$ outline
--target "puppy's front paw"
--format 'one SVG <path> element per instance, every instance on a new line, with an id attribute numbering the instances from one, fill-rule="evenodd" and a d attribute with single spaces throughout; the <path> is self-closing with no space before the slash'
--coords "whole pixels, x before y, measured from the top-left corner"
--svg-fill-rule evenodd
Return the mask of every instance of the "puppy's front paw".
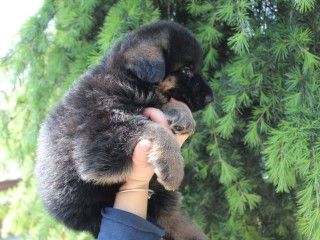
<path id="1" fill-rule="evenodd" d="M 172 131 L 175 134 L 179 134 L 181 135 L 186 134 L 190 135 L 194 132 L 196 127 L 196 123 L 192 115 L 190 110 L 185 106 L 181 104 L 172 102 L 169 102 L 164 105 L 163 104 L 162 110 L 165 114 Z"/>
<path id="2" fill-rule="evenodd" d="M 168 190 L 174 190 L 178 188 L 184 176 L 184 161 L 180 151 L 180 148 L 173 134 L 166 129 L 160 126 L 158 129 L 154 130 L 151 138 L 152 144 L 152 148 L 149 153 L 148 158 L 149 163 L 155 168 L 155 173 L 157 176 L 157 180 Z"/>

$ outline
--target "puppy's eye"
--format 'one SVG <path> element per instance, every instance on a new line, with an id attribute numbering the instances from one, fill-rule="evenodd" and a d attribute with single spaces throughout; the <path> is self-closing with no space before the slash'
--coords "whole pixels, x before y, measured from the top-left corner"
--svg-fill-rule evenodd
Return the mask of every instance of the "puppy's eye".
<path id="1" fill-rule="evenodd" d="M 192 77 L 193 74 L 192 73 L 191 68 L 186 66 L 187 67 L 182 68 L 182 74 L 188 77 Z"/>

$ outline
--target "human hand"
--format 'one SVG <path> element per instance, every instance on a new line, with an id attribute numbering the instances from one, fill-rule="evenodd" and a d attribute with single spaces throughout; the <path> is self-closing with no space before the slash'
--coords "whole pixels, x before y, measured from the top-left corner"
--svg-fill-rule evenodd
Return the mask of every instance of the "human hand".
<path id="1" fill-rule="evenodd" d="M 145 139 L 143 139 L 137 144 L 134 150 L 132 160 L 133 164 L 132 171 L 130 175 L 127 179 L 125 184 L 120 187 L 120 189 L 127 189 L 140 188 L 147 189 L 150 181 L 154 173 L 154 169 L 148 162 L 148 153 L 151 148 L 151 142 Z M 170 127 L 168 123 L 165 114 L 161 110 L 154 108 L 146 108 L 143 114 L 151 120 L 160 124 L 166 128 L 170 130 Z M 180 148 L 189 136 L 190 135 L 175 135 Z M 184 104 L 184 103 L 178 101 L 172 98 L 171 97 L 170 102 L 174 102 Z"/>
<path id="2" fill-rule="evenodd" d="M 133 167 L 130 175 L 126 180 L 126 181 L 120 188 L 120 190 L 127 189 L 148 189 L 150 179 L 151 179 L 154 173 L 154 169 L 148 162 L 148 158 L 147 158 L 149 150 L 151 149 L 151 142 L 148 140 L 144 139 L 137 143 L 137 144 L 134 150 L 132 158 Z"/>

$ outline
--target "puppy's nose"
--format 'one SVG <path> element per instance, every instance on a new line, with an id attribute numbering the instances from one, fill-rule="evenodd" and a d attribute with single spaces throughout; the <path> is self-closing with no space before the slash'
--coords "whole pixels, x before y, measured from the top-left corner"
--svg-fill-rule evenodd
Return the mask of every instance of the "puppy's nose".
<path id="1" fill-rule="evenodd" d="M 207 95 L 205 98 L 205 103 L 206 105 L 212 102 L 213 97 L 211 95 Z"/>

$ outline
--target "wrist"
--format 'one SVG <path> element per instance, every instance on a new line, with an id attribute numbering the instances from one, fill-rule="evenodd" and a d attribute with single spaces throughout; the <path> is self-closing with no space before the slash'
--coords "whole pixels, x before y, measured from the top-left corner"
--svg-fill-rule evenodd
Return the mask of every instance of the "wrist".
<path id="1" fill-rule="evenodd" d="M 119 190 L 136 189 L 148 189 L 149 187 L 149 181 L 129 181 L 125 182 L 122 186 L 120 186 Z"/>
<path id="2" fill-rule="evenodd" d="M 129 212 L 139 216 L 145 219 L 146 219 L 147 214 L 147 210 L 148 200 L 152 195 L 154 193 L 152 190 L 148 189 L 149 185 L 147 182 L 147 184 L 143 184 L 140 182 L 139 184 L 135 183 L 132 183 L 131 180 L 128 184 L 128 182 L 122 185 L 116 195 L 114 204 L 114 208 Z"/>

